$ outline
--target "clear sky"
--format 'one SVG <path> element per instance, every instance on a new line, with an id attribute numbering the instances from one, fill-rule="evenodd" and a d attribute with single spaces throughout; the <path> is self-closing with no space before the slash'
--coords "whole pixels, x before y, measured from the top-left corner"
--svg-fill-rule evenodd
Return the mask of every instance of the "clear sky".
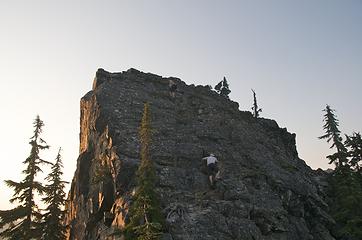
<path id="1" fill-rule="evenodd" d="M 329 152 L 329 145 L 316 137 L 322 135 L 322 110 L 328 102 L 336 110 L 342 132 L 350 134 L 354 131 L 362 131 L 362 110 L 361 106 L 362 74 L 362 0 L 248 0 L 158 0 L 100 1 L 0 0 L 0 104 L 1 114 L 0 123 L 2 135 L 0 139 L 1 164 L 0 173 L 0 210 L 10 207 L 7 201 L 13 192 L 2 183 L 4 179 L 21 180 L 22 163 L 30 152 L 29 140 L 33 130 L 32 123 L 37 113 L 45 123 L 43 136 L 52 147 L 43 158 L 54 160 L 58 146 L 63 148 L 65 179 L 71 181 L 76 165 L 79 143 L 79 100 L 91 87 L 95 72 L 100 67 L 110 71 L 123 71 L 131 67 L 165 76 L 179 77 L 187 83 L 216 85 L 225 75 L 230 83 L 232 100 L 239 102 L 241 110 L 250 110 L 252 103 L 251 87 L 256 90 L 259 104 L 263 109 L 262 116 L 274 119 L 282 126 L 297 134 L 297 148 L 301 157 L 313 168 L 329 168 L 325 157 Z"/>

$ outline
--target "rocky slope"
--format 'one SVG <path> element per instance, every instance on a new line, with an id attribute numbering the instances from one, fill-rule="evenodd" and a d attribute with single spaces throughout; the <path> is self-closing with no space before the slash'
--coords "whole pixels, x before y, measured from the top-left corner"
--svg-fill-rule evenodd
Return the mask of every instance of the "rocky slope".
<path id="1" fill-rule="evenodd" d="M 123 228 L 128 218 L 127 213 L 135 183 L 134 173 L 139 162 L 139 150 L 138 129 L 141 119 L 144 102 L 150 102 L 153 131 L 152 159 L 155 163 L 159 180 L 157 190 L 160 196 L 161 204 L 167 223 L 167 231 L 162 238 L 166 240 L 206 239 L 213 240 L 233 240 L 238 239 L 253 240 L 266 239 L 305 240 L 309 239 L 320 240 L 334 239 L 329 231 L 334 222 L 327 213 L 328 207 L 324 200 L 323 185 L 318 176 L 298 156 L 295 144 L 295 135 L 288 133 L 286 129 L 280 128 L 275 121 L 267 119 L 254 119 L 249 112 L 238 111 L 238 104 L 226 99 L 204 86 L 187 85 L 178 78 L 165 78 L 149 73 L 143 73 L 133 69 L 120 73 L 111 73 L 98 69 L 92 90 L 81 99 L 81 112 L 80 153 L 77 163 L 77 167 L 68 197 L 66 223 L 70 226 L 67 239 L 123 239 L 117 233 Z M 201 158 L 205 152 L 214 152 L 220 161 L 222 179 L 215 190 L 210 190 Z M 169 79 L 173 79 L 178 85 L 178 92 L 175 98 L 170 97 L 168 90 Z"/>

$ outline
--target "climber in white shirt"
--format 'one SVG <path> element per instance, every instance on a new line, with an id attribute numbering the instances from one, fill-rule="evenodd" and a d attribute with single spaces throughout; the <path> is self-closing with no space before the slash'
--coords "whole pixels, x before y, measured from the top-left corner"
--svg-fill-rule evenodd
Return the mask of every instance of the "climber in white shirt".
<path id="1" fill-rule="evenodd" d="M 203 160 L 206 160 L 207 168 L 207 170 L 211 187 L 214 188 L 215 188 L 216 176 L 220 174 L 219 173 L 218 166 L 217 165 L 218 161 L 214 154 L 211 153 L 208 157 L 204 157 Z"/>

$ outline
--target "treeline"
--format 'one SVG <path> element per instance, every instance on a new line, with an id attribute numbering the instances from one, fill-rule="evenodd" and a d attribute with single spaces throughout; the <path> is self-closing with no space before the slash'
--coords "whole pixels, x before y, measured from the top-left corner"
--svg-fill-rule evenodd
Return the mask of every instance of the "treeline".
<path id="1" fill-rule="evenodd" d="M 8 210 L 0 210 L 0 228 L 4 228 L 0 233 L 0 237 L 11 240 L 30 239 L 53 240 L 61 240 L 65 239 L 66 228 L 63 224 L 65 199 L 66 195 L 64 189 L 66 182 L 62 180 L 63 168 L 61 153 L 61 148 L 59 150 L 54 163 L 44 160 L 40 157 L 40 153 L 45 150 L 49 149 L 49 146 L 41 136 L 42 130 L 44 124 L 42 120 L 37 116 L 33 123 L 34 129 L 33 135 L 30 139 L 31 150 L 29 155 L 23 163 L 26 168 L 21 172 L 24 176 L 23 180 L 19 182 L 11 180 L 4 181 L 8 187 L 12 188 L 14 192 L 12 198 L 8 201 L 18 204 L 15 208 Z M 38 173 L 43 172 L 41 167 L 45 165 L 51 166 L 51 170 L 45 179 L 46 183 L 39 182 L 37 178 Z M 46 209 L 40 209 L 35 198 L 36 194 L 42 196 L 41 201 L 46 205 Z"/>
<path id="2" fill-rule="evenodd" d="M 330 198 L 329 206 L 331 214 L 336 221 L 336 227 L 332 229 L 334 236 L 338 239 L 355 240 L 362 239 L 362 170 L 361 166 L 362 162 L 362 141 L 360 132 L 355 132 L 350 135 L 345 134 L 343 138 L 339 129 L 339 122 L 334 111 L 328 104 L 324 110 L 324 125 L 325 135 L 318 137 L 321 139 L 327 139 L 327 142 L 331 144 L 330 148 L 336 151 L 332 154 L 327 156 L 329 163 L 335 165 L 335 169 L 329 178 L 329 185 L 328 194 Z"/>

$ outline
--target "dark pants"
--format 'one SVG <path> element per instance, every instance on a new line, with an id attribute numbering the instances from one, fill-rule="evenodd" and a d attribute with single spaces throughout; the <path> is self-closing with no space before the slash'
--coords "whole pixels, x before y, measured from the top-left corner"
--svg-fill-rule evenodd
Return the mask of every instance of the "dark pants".
<path id="1" fill-rule="evenodd" d="M 173 84 L 175 85 L 171 85 L 169 88 L 169 91 L 172 92 L 176 92 L 177 88 L 177 85 Z"/>
<path id="2" fill-rule="evenodd" d="M 207 166 L 208 172 L 208 176 L 212 176 L 216 177 L 215 176 L 218 171 L 218 168 L 216 163 L 212 163 L 208 165 Z"/>

